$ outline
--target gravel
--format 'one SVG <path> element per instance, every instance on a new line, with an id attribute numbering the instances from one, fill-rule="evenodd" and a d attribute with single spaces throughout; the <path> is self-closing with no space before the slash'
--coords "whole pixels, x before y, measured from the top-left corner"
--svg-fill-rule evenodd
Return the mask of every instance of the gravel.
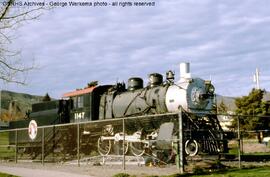
<path id="1" fill-rule="evenodd" d="M 2 165 L 1 163 L 0 167 L 0 171 L 6 173 L 18 176 L 25 177 L 39 176 L 40 177 L 51 177 L 60 176 L 77 177 L 89 177 L 89 175 L 80 175 L 80 174 L 64 172 L 52 170 L 46 169 L 35 169 L 23 167 L 12 166 Z"/>
<path id="2" fill-rule="evenodd" d="M 24 177 L 31 177 L 35 176 L 44 177 L 53 177 L 57 176 L 74 177 L 84 177 L 88 176 L 93 177 L 111 177 L 115 174 L 120 173 L 127 173 L 131 175 L 141 176 L 154 175 L 165 175 L 174 174 L 179 172 L 175 165 L 170 165 L 159 167 L 152 166 L 150 167 L 134 165 L 126 165 L 126 170 L 123 169 L 122 165 L 109 165 L 95 166 L 92 164 L 83 164 L 79 167 L 74 164 L 61 164 L 47 163 L 43 166 L 42 164 L 38 163 L 32 163 L 20 162 L 16 164 L 9 162 L 0 162 L 0 171 L 7 173 Z"/>

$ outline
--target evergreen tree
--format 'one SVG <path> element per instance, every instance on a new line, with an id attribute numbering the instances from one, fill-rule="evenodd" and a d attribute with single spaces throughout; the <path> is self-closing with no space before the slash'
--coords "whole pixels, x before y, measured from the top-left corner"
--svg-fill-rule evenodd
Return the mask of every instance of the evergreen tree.
<path id="1" fill-rule="evenodd" d="M 221 114 L 227 114 L 228 110 L 228 108 L 225 104 L 223 99 L 222 98 L 221 102 L 217 108 L 218 113 Z"/>
<path id="2" fill-rule="evenodd" d="M 48 93 L 46 93 L 42 100 L 44 102 L 51 101 L 51 99 Z"/>
<path id="3" fill-rule="evenodd" d="M 248 96 L 244 96 L 235 100 L 235 103 L 237 107 L 236 112 L 236 114 L 240 115 L 244 115 L 240 120 L 241 127 L 245 130 L 254 130 L 269 129 L 269 123 L 268 118 L 262 116 L 265 116 L 270 115 L 269 102 L 262 101 L 265 91 L 258 89 L 252 89 Z M 236 127 L 237 120 L 234 120 L 234 124 Z"/>

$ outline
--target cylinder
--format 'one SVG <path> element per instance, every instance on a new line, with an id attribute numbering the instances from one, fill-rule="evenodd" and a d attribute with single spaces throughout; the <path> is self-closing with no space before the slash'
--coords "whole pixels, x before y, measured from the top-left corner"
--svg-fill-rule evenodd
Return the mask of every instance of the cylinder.
<path id="1" fill-rule="evenodd" d="M 153 73 L 149 75 L 149 86 L 152 87 L 158 86 L 162 84 L 163 82 L 163 76 L 161 74 L 157 73 Z"/>
<path id="2" fill-rule="evenodd" d="M 141 78 L 137 77 L 132 77 L 134 78 L 130 78 L 128 81 L 128 90 L 131 91 L 138 89 L 143 88 L 143 80 Z"/>

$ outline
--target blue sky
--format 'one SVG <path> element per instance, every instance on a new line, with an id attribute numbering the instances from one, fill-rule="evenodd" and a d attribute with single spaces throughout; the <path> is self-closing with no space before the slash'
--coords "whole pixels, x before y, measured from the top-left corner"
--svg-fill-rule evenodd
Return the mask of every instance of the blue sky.
<path id="1" fill-rule="evenodd" d="M 16 37 L 13 41 L 12 47 L 22 51 L 21 56 L 25 63 L 30 63 L 33 58 L 38 67 L 27 74 L 27 87 L 14 84 L 2 84 L 2 89 L 6 89 L 33 94 L 43 95 L 47 92 L 55 98 L 60 98 L 63 93 L 84 87 L 87 83 L 93 80 L 98 80 L 100 84 L 113 84 L 117 81 L 127 81 L 128 77 L 139 76 L 146 80 L 149 73 L 157 72 L 163 74 L 170 69 L 176 72 L 176 80 L 179 76 L 179 62 L 191 62 L 191 75 L 207 79 L 211 78 L 218 94 L 229 96 L 238 96 L 247 95 L 254 85 L 252 78 L 256 68 L 259 68 L 261 76 L 261 87 L 269 91 L 270 85 L 270 1 L 266 0 L 219 0 L 151 0 L 156 2 L 154 7 L 70 7 L 56 8 L 44 11 L 42 16 L 37 20 L 28 22 L 16 30 Z"/>

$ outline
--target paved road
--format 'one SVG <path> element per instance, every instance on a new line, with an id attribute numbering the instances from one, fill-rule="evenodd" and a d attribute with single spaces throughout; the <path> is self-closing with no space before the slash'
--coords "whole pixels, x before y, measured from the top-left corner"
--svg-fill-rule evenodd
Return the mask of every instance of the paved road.
<path id="1" fill-rule="evenodd" d="M 31 177 L 35 176 L 42 177 L 55 177 L 59 176 L 66 177 L 89 177 L 91 176 L 78 174 L 73 173 L 69 173 L 57 171 L 46 170 L 40 169 L 32 169 L 19 167 L 15 167 L 1 166 L 0 164 L 0 172 L 6 173 L 19 176 L 22 177 Z"/>

